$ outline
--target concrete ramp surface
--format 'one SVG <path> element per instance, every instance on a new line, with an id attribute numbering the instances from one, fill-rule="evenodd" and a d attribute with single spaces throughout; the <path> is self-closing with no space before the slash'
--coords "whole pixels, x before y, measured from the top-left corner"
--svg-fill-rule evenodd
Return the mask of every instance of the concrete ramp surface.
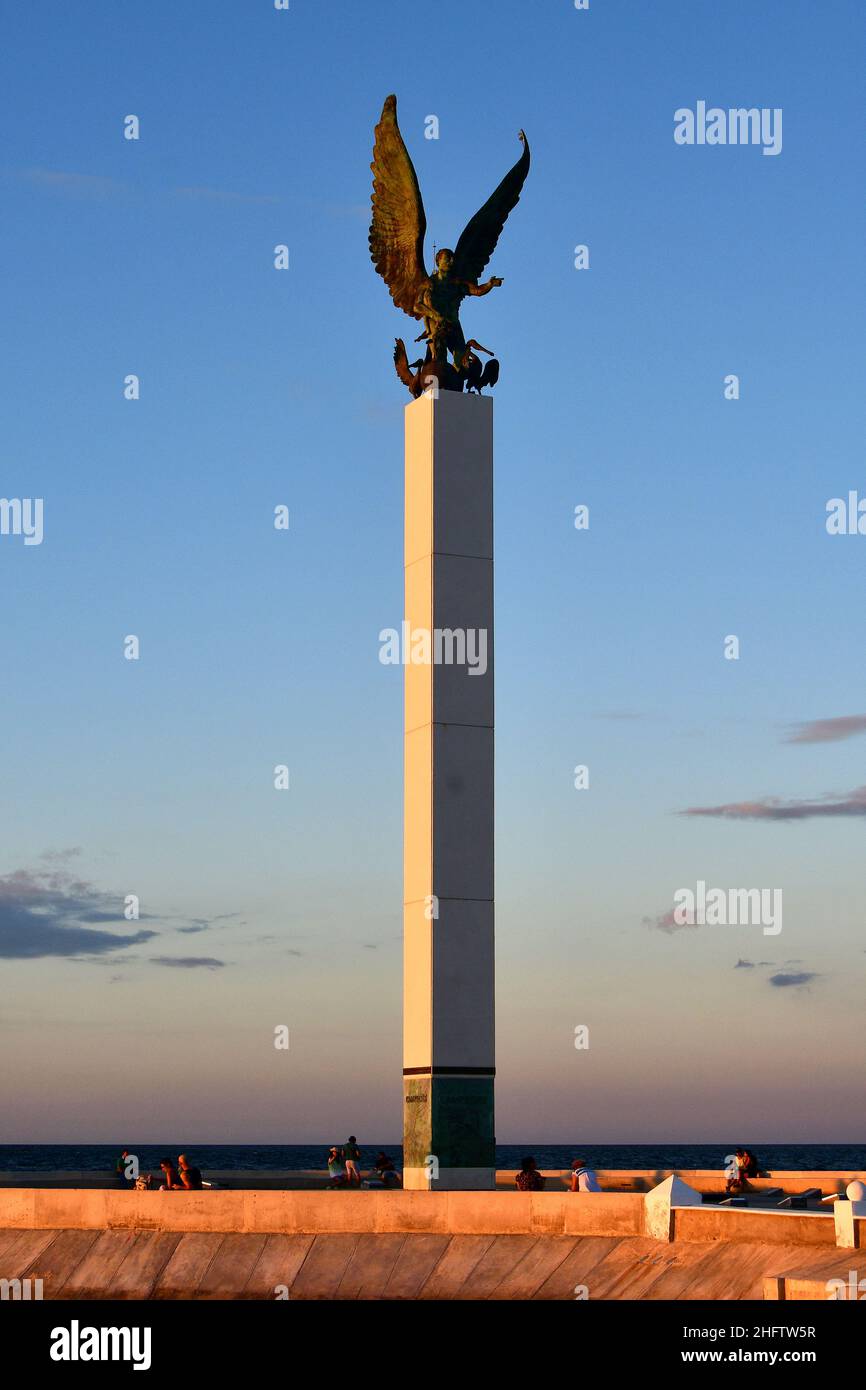
<path id="1" fill-rule="evenodd" d="M 8 1282 L 6 1297 L 39 1297 L 34 1280 L 40 1279 L 43 1299 L 291 1299 L 513 1300 L 762 1299 L 764 1278 L 807 1272 L 819 1298 L 827 1279 L 866 1276 L 866 1252 L 823 1247 L 805 1253 L 802 1244 L 696 1242 L 667 1244 L 641 1237 L 342 1233 L 306 1234 L 203 1233 L 130 1230 L 6 1230 L 0 1231 L 0 1276 Z"/>

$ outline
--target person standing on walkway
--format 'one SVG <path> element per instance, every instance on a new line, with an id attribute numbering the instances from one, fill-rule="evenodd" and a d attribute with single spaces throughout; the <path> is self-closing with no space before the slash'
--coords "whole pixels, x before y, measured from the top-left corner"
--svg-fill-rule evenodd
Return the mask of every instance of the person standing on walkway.
<path id="1" fill-rule="evenodd" d="M 134 1185 L 134 1180 L 138 1176 L 135 1163 L 128 1150 L 124 1148 L 115 1165 L 115 1180 L 118 1187 L 128 1188 Z"/>
<path id="2" fill-rule="evenodd" d="M 361 1152 L 357 1145 L 356 1137 L 352 1134 L 343 1149 L 343 1156 L 345 1164 L 347 1184 L 355 1183 L 360 1187 L 361 1179 L 358 1164 L 361 1157 Z"/>

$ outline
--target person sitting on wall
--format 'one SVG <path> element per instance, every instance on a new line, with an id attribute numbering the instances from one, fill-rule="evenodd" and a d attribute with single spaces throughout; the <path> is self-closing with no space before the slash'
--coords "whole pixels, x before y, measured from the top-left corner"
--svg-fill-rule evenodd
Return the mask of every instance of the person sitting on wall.
<path id="1" fill-rule="evenodd" d="M 392 1160 L 382 1151 L 380 1151 L 375 1162 L 375 1170 L 385 1187 L 399 1185 L 399 1178 Z"/>
<path id="2" fill-rule="evenodd" d="M 601 1190 L 595 1171 L 587 1167 L 582 1159 L 573 1159 L 570 1192 L 600 1192 Z"/>
<path id="3" fill-rule="evenodd" d="M 176 1168 L 169 1158 L 163 1158 L 160 1162 L 159 1166 L 162 1171 L 164 1180 L 160 1187 L 159 1191 L 168 1190 L 183 1190 L 183 1186 Z"/>
<path id="4" fill-rule="evenodd" d="M 190 1165 L 187 1154 L 180 1154 L 178 1160 L 180 1182 L 184 1189 L 191 1190 L 202 1190 L 203 1186 L 202 1176 L 199 1168 Z"/>
<path id="5" fill-rule="evenodd" d="M 762 1177 L 766 1177 L 770 1176 L 764 1169 L 757 1155 L 752 1151 L 748 1149 L 743 1150 L 745 1162 L 744 1173 L 747 1178 Z"/>
<path id="6" fill-rule="evenodd" d="M 735 1167 L 734 1171 L 728 1170 L 729 1174 L 726 1183 L 726 1194 L 738 1194 L 751 1190 L 748 1180 L 747 1167 L 747 1152 L 744 1147 L 739 1147 L 734 1150 Z"/>
<path id="7" fill-rule="evenodd" d="M 545 1178 L 539 1171 L 534 1157 L 530 1156 L 524 1158 L 521 1163 L 521 1170 L 516 1175 L 515 1180 L 517 1187 L 520 1191 L 542 1191 L 545 1185 Z"/>

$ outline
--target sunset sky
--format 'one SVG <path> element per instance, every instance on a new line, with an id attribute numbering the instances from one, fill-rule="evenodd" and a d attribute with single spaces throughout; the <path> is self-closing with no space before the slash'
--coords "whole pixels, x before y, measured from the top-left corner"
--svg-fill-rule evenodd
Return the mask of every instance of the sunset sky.
<path id="1" fill-rule="evenodd" d="M 126 6 L 49 2 L 7 17 L 3 44 L 4 420 L 1 496 L 45 499 L 43 544 L 0 534 L 2 820 L 0 824 L 0 1142 L 290 1142 L 400 1139 L 402 669 L 379 663 L 379 631 L 402 620 L 403 389 L 392 372 L 393 338 L 418 331 L 392 304 L 367 252 L 373 128 L 391 91 L 426 203 L 429 248 L 451 244 L 530 139 L 533 168 L 489 268 L 504 286 L 463 308 L 463 325 L 502 360 L 496 395 L 497 1131 L 500 1142 L 864 1141 L 866 788 L 865 535 L 827 535 L 827 501 L 865 490 L 862 61 L 866 14 L 859 1 L 600 1 L 421 6 L 337 0 Z M 676 145 L 673 112 L 697 104 L 783 109 L 783 150 Z M 783 890 L 783 930 L 673 924 L 673 894 L 697 884 Z M 273 789 L 276 764 L 290 767 L 290 790 Z M 123 139 L 126 115 L 139 115 L 141 139 Z M 123 399 L 127 374 L 140 376 L 140 400 Z M 590 246 L 590 269 L 574 269 L 575 245 Z M 576 764 L 590 767 L 589 790 L 574 789 Z M 274 270 L 274 246 L 285 243 L 291 268 Z M 727 374 L 740 376 L 740 399 L 724 399 Z M 288 1053 L 272 1045 L 279 1024 L 291 1029 Z M 589 530 L 574 529 L 576 505 L 590 507 Z M 123 658 L 127 635 L 139 636 L 140 660 Z M 272 526 L 277 505 L 289 506 L 289 531 Z M 589 1027 L 590 1049 L 574 1049 L 576 1026 Z M 124 899 L 135 894 L 142 915 L 124 920 Z"/>

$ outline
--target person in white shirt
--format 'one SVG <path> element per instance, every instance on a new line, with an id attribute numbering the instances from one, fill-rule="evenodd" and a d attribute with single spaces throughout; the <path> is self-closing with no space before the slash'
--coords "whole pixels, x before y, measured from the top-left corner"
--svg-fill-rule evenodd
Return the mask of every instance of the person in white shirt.
<path id="1" fill-rule="evenodd" d="M 571 1192 L 600 1192 L 601 1190 L 595 1171 L 585 1166 L 583 1160 L 575 1159 L 572 1164 Z"/>

